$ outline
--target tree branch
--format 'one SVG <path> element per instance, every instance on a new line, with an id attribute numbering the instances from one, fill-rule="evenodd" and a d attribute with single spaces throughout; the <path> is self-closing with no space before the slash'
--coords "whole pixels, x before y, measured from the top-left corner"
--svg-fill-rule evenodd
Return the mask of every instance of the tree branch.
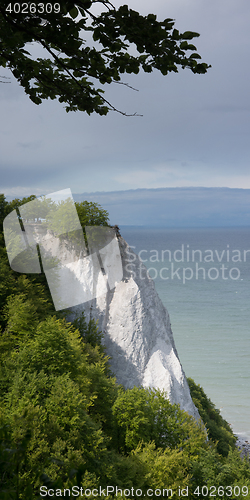
<path id="1" fill-rule="evenodd" d="M 114 83 L 122 85 L 127 87 L 135 91 L 139 92 L 139 90 L 133 87 L 127 83 L 120 81 L 113 80 L 112 84 L 113 83 Z M 141 114 L 140 116 L 142 116 Z"/>
<path id="2" fill-rule="evenodd" d="M 61 66 L 62 68 L 75 83 L 80 89 L 84 91 L 84 89 L 79 81 L 74 76 L 60 58 L 55 54 L 44 40 L 37 33 L 34 41 L 38 41 L 47 51 L 53 58 L 57 62 L 58 66 Z M 118 109 L 114 106 L 107 100 L 96 90 L 92 90 L 93 93 L 101 99 L 104 103 L 108 105 L 110 110 L 114 111 L 124 116 L 130 117 L 139 116 L 144 116 L 136 113 L 129 114 Z M 18 25 L 18 29 L 30 35 L 34 36 L 32 32 L 23 26 Z M 16 27 L 16 23 L 12 19 L 11 23 Z M 131 87 L 127 84 L 123 84 L 129 87 Z M 114 81 L 117 83 L 122 83 L 118 82 Z M 35 79 L 36 77 L 39 80 L 36 75 Z"/>
<path id="3" fill-rule="evenodd" d="M 72 79 L 81 89 L 82 90 L 84 90 L 80 82 L 72 75 L 70 71 L 57 55 L 52 51 L 42 39 L 38 40 L 42 45 L 52 56 L 57 62 L 67 73 Z M 110 110 L 112 110 L 121 114 L 124 116 L 130 117 L 135 116 L 143 116 L 136 113 L 136 112 L 132 114 L 128 114 L 116 108 L 108 101 L 96 90 L 93 92 L 100 97 L 104 103 L 108 104 L 109 107 L 110 105 Z M 115 83 L 122 83 L 120 82 L 116 82 L 115 80 Z M 130 86 L 127 84 L 123 84 L 125 85 Z"/>

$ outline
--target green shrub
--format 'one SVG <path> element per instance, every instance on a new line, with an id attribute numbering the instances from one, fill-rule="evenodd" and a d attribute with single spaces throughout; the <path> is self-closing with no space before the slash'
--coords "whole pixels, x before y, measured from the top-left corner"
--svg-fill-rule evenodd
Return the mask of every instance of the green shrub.
<path id="1" fill-rule="evenodd" d="M 209 438 L 216 444 L 217 450 L 222 456 L 227 456 L 231 447 L 235 448 L 236 439 L 230 426 L 223 418 L 220 414 L 219 410 L 215 408 L 215 406 L 212 402 L 207 396 L 201 386 L 196 384 L 191 378 L 188 378 L 188 382 L 192 399 L 199 412 L 202 419 L 207 429 Z"/>

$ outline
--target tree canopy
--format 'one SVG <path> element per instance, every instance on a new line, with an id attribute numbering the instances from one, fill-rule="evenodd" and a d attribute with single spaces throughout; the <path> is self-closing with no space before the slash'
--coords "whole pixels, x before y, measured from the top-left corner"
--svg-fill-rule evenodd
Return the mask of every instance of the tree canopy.
<path id="1" fill-rule="evenodd" d="M 189 380 L 192 395 L 206 426 L 207 431 L 177 405 L 170 404 L 165 393 L 158 390 L 137 387 L 126 389 L 118 385 L 111 373 L 98 325 L 93 319 L 87 322 L 84 312 L 77 314 L 73 322 L 68 322 L 67 311 L 55 311 L 45 279 L 40 275 L 21 275 L 12 270 L 8 264 L 2 231 L 0 226 L 0 498 L 4 500 L 36 500 L 42 496 L 67 497 L 75 496 L 73 488 L 82 488 L 85 493 L 80 498 L 96 498 L 95 488 L 107 491 L 107 487 L 114 488 L 112 493 L 98 495 L 109 500 L 125 497 L 129 500 L 140 497 L 155 500 L 162 498 L 180 499 L 179 488 L 186 488 L 189 500 L 206 500 L 212 496 L 236 499 L 250 497 L 250 472 L 249 459 L 242 460 L 235 446 L 233 433 L 200 386 Z M 78 205 L 82 222 L 87 225 L 93 222 L 102 225 L 107 224 L 107 214 L 97 205 L 84 203 Z M 11 211 L 34 199 L 34 196 L 9 202 L 0 194 L 0 221 Z M 122 490 L 124 494 L 115 494 L 115 486 Z"/>
<path id="2" fill-rule="evenodd" d="M 62 0 L 58 3 L 39 2 L 13 3 L 3 0 L 0 6 L 0 67 L 9 68 L 34 104 L 39 104 L 45 99 L 56 99 L 65 104 L 66 111 L 86 111 L 89 115 L 94 112 L 104 116 L 111 110 L 119 111 L 105 99 L 103 88 L 99 88 L 99 84 L 123 83 L 120 76 L 125 73 L 138 74 L 141 69 L 148 73 L 157 68 L 164 76 L 171 72 L 178 72 L 178 68 L 188 68 L 194 73 L 205 74 L 209 67 L 201 58 L 191 40 L 199 36 L 197 32 L 187 31 L 180 33 L 174 26 L 174 20 L 169 18 L 159 22 L 154 14 L 142 15 L 125 5 L 116 8 L 109 0 Z M 44 57 L 34 57 L 32 44 L 36 42 L 45 50 Z M 100 7 L 100 13 L 96 15 L 96 6 Z M 90 44 L 86 42 L 85 37 L 92 40 Z"/>

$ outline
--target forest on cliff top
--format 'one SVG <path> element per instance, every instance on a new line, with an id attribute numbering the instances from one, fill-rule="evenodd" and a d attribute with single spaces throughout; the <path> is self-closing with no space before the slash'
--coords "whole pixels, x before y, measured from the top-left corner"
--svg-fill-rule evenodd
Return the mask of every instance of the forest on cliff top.
<path id="1" fill-rule="evenodd" d="M 67 311 L 55 311 L 44 274 L 20 274 L 10 269 L 3 234 L 3 220 L 11 211 L 36 197 L 16 199 L 8 203 L 4 195 L 0 195 L 0 446 L 0 493 L 3 500 L 30 500 L 46 497 L 117 498 L 158 498 L 163 496 L 175 499 L 185 495 L 192 499 L 212 497 L 250 498 L 250 461 L 240 457 L 232 430 L 199 385 L 189 378 L 191 394 L 202 418 L 199 424 L 176 405 L 171 405 L 164 394 L 158 390 L 136 387 L 126 390 L 117 383 L 109 367 L 109 361 L 102 343 L 102 335 L 93 319 L 88 324 L 83 314 L 70 323 L 67 319 Z M 82 225 L 108 225 L 108 215 L 98 204 L 84 202 L 75 204 Z M 120 490 L 116 496 L 116 486 Z"/>

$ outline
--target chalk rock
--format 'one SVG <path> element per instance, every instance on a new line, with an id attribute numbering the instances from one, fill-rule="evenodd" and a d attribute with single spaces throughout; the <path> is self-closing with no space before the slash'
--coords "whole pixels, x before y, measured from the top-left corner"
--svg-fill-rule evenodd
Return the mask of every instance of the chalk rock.
<path id="1" fill-rule="evenodd" d="M 178 403 L 180 407 L 196 418 L 200 418 L 198 411 L 192 400 L 186 378 L 178 356 L 173 337 L 168 313 L 162 303 L 155 289 L 154 282 L 147 274 L 147 269 L 122 237 L 118 236 L 118 256 L 114 254 L 113 262 L 109 262 L 109 256 L 102 257 L 103 268 L 94 266 L 97 271 L 93 273 L 93 266 L 87 252 L 81 230 L 81 237 L 77 236 L 77 244 L 66 238 L 55 238 L 53 234 L 44 227 L 36 225 L 26 225 L 26 234 L 39 243 L 47 278 L 55 305 L 58 309 L 64 307 L 75 306 L 70 307 L 68 319 L 73 319 L 75 312 L 85 311 L 87 321 L 92 318 L 99 321 L 99 326 L 103 333 L 107 354 L 111 357 L 110 361 L 111 369 L 118 382 L 128 388 L 135 386 L 140 386 L 156 388 L 166 391 L 171 403 Z M 112 271 L 115 259 L 120 258 L 119 250 L 121 257 L 123 279 L 113 288 L 109 289 L 110 279 L 105 272 L 105 267 Z M 56 270 L 56 280 L 50 265 L 50 257 L 55 257 L 60 264 Z M 88 296 L 97 298 L 85 301 Z M 49 256 L 49 265 L 45 259 Z M 58 299 L 56 290 L 59 290 Z"/>
<path id="2" fill-rule="evenodd" d="M 178 356 L 173 337 L 168 313 L 162 303 L 155 289 L 154 282 L 147 274 L 147 270 L 138 257 L 130 248 L 124 239 L 120 237 L 118 238 L 122 261 L 123 271 L 123 279 L 112 289 L 94 299 L 71 309 L 75 311 L 85 310 L 86 319 L 94 318 L 99 320 L 99 326 L 104 334 L 104 343 L 110 359 L 111 369 L 118 382 L 128 388 L 135 386 L 142 386 L 165 390 L 171 403 L 178 403 L 180 407 L 196 418 L 200 418 L 198 411 L 192 400 L 186 378 Z"/>

